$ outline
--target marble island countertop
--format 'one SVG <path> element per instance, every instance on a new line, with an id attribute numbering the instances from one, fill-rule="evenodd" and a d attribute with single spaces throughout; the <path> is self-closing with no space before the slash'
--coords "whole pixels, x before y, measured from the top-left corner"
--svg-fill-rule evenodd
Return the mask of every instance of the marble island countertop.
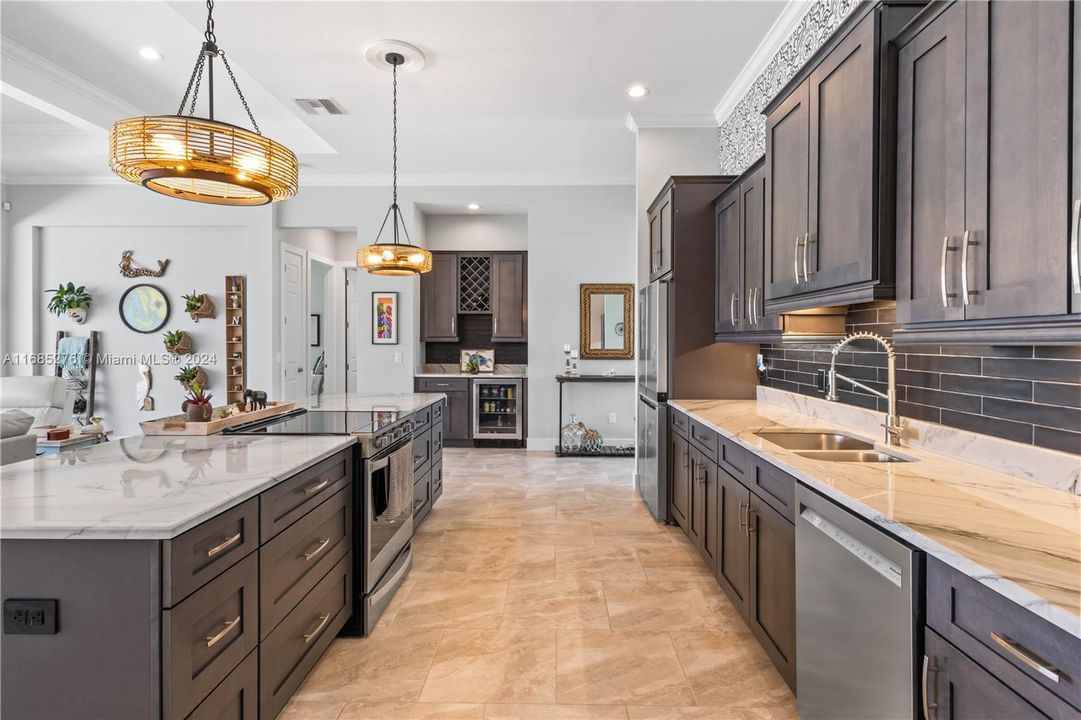
<path id="1" fill-rule="evenodd" d="M 286 436 L 262 437 L 216 435 L 204 437 L 130 436 L 95 446 L 0 467 L 0 539 L 170 539 L 356 442 L 355 438 L 347 436 Z"/>
<path id="2" fill-rule="evenodd" d="M 395 411 L 401 413 L 413 413 L 446 398 L 445 394 L 439 393 L 366 394 L 348 393 L 337 393 L 310 396 L 297 404 L 310 410 L 367 412 L 378 411 Z"/>
<path id="3" fill-rule="evenodd" d="M 842 425 L 759 400 L 671 400 L 669 405 L 678 408 L 844 506 L 1076 636 L 1081 638 L 1081 496 L 906 444 L 897 450 L 916 461 L 900 463 L 842 463 L 811 459 L 780 447 L 755 433 L 766 426 L 854 430 Z M 879 434 L 856 432 L 878 443 Z"/>

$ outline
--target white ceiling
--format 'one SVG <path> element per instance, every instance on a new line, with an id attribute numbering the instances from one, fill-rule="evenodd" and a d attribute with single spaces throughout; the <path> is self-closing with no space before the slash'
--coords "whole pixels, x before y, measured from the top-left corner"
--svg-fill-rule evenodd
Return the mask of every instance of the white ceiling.
<path id="1" fill-rule="evenodd" d="M 423 48 L 428 63 L 420 73 L 399 76 L 400 173 L 407 184 L 584 184 L 632 182 L 634 173 L 634 142 L 624 123 L 629 112 L 640 124 L 682 126 L 712 124 L 712 110 L 782 11 L 785 2 L 253 2 L 226 0 L 215 7 L 216 31 L 264 132 L 294 149 L 302 161 L 302 182 L 312 184 L 385 183 L 389 177 L 390 76 L 364 62 L 363 47 L 374 40 L 395 37 Z M 199 48 L 205 16 L 203 2 L 64 2 L 30 1 L 1 3 L 3 174 L 7 182 L 107 179 L 105 134 L 112 121 L 131 114 L 175 113 Z M 216 78 L 217 118 L 246 125 L 246 119 L 220 66 Z M 346 117 L 307 116 L 290 101 L 296 97 L 331 97 L 346 109 Z M 652 90 L 641 100 L 628 99 L 623 90 L 638 81 Z M 146 44 L 165 54 L 160 62 L 145 62 L 136 51 Z"/>

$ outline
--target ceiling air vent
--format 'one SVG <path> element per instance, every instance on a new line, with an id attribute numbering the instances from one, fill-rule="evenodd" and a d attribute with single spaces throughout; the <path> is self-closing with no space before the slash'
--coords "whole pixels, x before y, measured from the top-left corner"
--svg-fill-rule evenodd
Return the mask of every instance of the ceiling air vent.
<path id="1" fill-rule="evenodd" d="M 304 112 L 310 115 L 341 115 L 345 114 L 343 109 L 332 99 L 328 98 L 295 98 L 294 101 Z"/>

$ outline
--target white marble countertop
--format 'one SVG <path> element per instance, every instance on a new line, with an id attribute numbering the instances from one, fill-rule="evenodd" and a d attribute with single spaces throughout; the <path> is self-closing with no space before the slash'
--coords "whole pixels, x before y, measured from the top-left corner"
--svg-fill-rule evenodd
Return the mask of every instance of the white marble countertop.
<path id="1" fill-rule="evenodd" d="M 356 442 L 349 436 L 286 436 L 262 437 L 216 435 L 204 437 L 131 436 L 106 443 L 0 467 L 0 539 L 170 539 Z"/>
<path id="2" fill-rule="evenodd" d="M 400 413 L 413 413 L 446 398 L 443 393 L 412 393 L 376 395 L 372 394 L 336 393 L 317 396 L 310 396 L 297 404 L 311 410 L 372 412 L 370 411 L 396 411 Z"/>
<path id="3" fill-rule="evenodd" d="M 756 400 L 672 400 L 668 405 L 683 411 L 840 504 L 1076 636 L 1081 638 L 1081 497 L 917 447 L 901 447 L 901 453 L 918 459 L 907 463 L 839 463 L 811 459 L 782 448 L 755 434 L 762 427 L 849 428 L 783 407 Z"/>

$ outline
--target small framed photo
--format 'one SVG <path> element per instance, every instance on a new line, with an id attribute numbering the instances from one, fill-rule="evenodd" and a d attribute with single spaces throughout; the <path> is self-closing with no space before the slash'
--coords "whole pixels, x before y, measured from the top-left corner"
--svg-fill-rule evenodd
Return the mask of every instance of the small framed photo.
<path id="1" fill-rule="evenodd" d="M 319 347 L 322 345 L 321 338 L 321 318 L 320 314 L 311 314 L 310 317 L 309 333 L 310 345 L 312 347 Z"/>
<path id="2" fill-rule="evenodd" d="M 398 292 L 372 292 L 372 344 L 398 344 Z"/>
<path id="3" fill-rule="evenodd" d="M 495 367 L 494 356 L 494 349 L 462 349 L 460 352 L 460 368 L 461 372 L 470 374 L 485 373 L 492 373 Z"/>

